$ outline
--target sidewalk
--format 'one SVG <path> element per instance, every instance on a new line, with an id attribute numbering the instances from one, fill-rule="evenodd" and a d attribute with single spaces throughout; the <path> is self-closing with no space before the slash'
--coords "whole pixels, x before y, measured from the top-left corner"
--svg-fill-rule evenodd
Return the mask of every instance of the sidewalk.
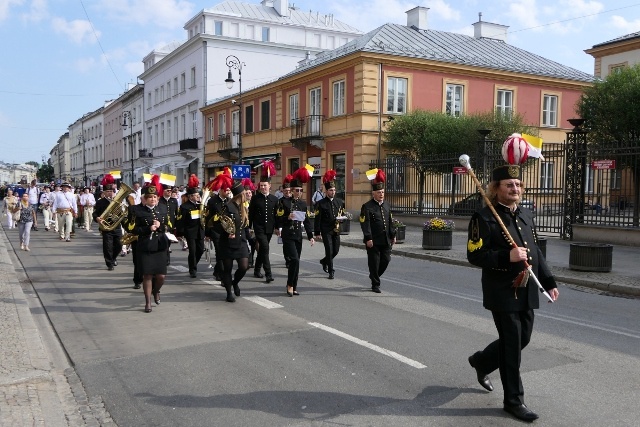
<path id="1" fill-rule="evenodd" d="M 7 230 L 0 226 L 0 304 L 0 408 L 0 426 L 44 426 L 48 427 L 115 426 L 114 422 L 106 412 L 102 401 L 89 401 L 83 386 L 74 369 L 70 367 L 54 333 L 49 326 L 45 313 L 14 251 L 18 241 L 17 229 Z"/>
<path id="2" fill-rule="evenodd" d="M 571 241 L 567 241 L 552 237 L 547 237 L 547 261 L 558 282 L 586 287 L 613 293 L 634 296 L 640 296 L 640 269 L 638 265 L 640 257 L 640 248 L 618 245 L 614 245 L 613 252 L 612 272 L 584 272 L 569 269 L 569 253 Z M 453 245 L 451 250 L 428 250 L 422 249 L 422 228 L 417 226 L 407 226 L 405 242 L 394 245 L 393 254 L 409 257 L 468 267 L 474 267 L 466 260 L 467 231 L 453 231 Z M 351 234 L 341 236 L 341 244 L 345 246 L 363 248 L 362 235 L 358 221 L 351 223 Z"/>

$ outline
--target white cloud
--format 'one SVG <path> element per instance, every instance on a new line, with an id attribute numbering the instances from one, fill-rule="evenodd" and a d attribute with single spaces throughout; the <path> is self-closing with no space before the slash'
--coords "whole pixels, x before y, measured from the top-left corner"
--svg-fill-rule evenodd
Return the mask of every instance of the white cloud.
<path id="1" fill-rule="evenodd" d="M 610 22 L 613 27 L 621 30 L 620 36 L 640 31 L 640 19 L 637 19 L 630 21 L 621 16 L 615 15 L 611 17 Z"/>
<path id="2" fill-rule="evenodd" d="M 539 32 L 551 32 L 557 34 L 579 33 L 588 25 L 598 18 L 598 14 L 604 10 L 604 5 L 598 1 L 590 0 L 559 0 L 555 2 L 546 2 L 542 0 L 517 0 L 508 2 L 507 14 L 512 20 L 516 21 L 518 25 L 511 24 L 511 30 L 529 29 Z"/>
<path id="3" fill-rule="evenodd" d="M 29 12 L 22 15 L 22 20 L 29 22 L 40 22 L 45 19 L 49 16 L 48 7 L 48 0 L 32 0 Z"/>
<path id="4" fill-rule="evenodd" d="M 96 30 L 95 35 L 90 22 L 85 20 L 79 20 L 67 21 L 62 18 L 54 17 L 51 22 L 53 30 L 57 33 L 65 36 L 73 42 L 77 44 L 90 43 L 96 43 L 96 36 L 100 37 L 100 32 Z"/>
<path id="5" fill-rule="evenodd" d="M 194 4 L 184 0 L 102 0 L 98 7 L 108 15 L 110 19 L 119 20 L 126 22 L 131 22 L 142 25 L 151 24 L 158 27 L 174 29 L 183 27 L 186 22 L 193 17 L 195 8 Z"/>
<path id="6" fill-rule="evenodd" d="M 8 17 L 10 8 L 14 6 L 21 6 L 24 2 L 24 0 L 0 0 L 0 22 L 5 20 Z"/>

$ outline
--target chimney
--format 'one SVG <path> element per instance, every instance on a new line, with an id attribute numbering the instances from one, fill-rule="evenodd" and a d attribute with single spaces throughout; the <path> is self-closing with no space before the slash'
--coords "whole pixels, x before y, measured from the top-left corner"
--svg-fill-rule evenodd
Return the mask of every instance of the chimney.
<path id="1" fill-rule="evenodd" d="M 427 12 L 429 8 L 418 6 L 406 12 L 407 16 L 407 27 L 415 27 L 420 30 L 424 30 L 428 29 L 427 16 Z"/>
<path id="2" fill-rule="evenodd" d="M 473 24 L 474 30 L 474 38 L 488 38 L 495 39 L 507 42 L 507 31 L 509 27 L 504 25 L 496 24 L 482 21 L 482 13 L 479 13 L 479 21 Z"/>
<path id="3" fill-rule="evenodd" d="M 287 17 L 289 16 L 289 9 L 288 0 L 273 0 L 273 7 L 274 7 L 276 11 L 280 16 Z"/>

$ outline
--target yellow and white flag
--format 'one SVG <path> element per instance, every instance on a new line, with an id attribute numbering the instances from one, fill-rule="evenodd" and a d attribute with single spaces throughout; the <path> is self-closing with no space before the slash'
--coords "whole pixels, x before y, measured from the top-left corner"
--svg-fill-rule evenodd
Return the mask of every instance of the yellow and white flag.
<path id="1" fill-rule="evenodd" d="M 161 174 L 159 180 L 160 183 L 167 186 L 171 186 L 171 187 L 175 185 L 176 177 L 176 176 L 168 174 L 162 173 Z"/>
<path id="2" fill-rule="evenodd" d="M 306 164 L 305 167 L 309 174 L 309 176 L 313 176 L 314 168 L 314 167 L 308 164 Z"/>
<path id="3" fill-rule="evenodd" d="M 109 174 L 111 174 L 114 179 L 121 179 L 121 171 L 117 170 L 113 171 L 110 171 Z"/>
<path id="4" fill-rule="evenodd" d="M 375 169 L 367 170 L 365 173 L 367 177 L 368 180 L 372 180 L 376 177 L 378 170 L 377 168 L 373 168 Z"/>
<path id="5" fill-rule="evenodd" d="M 544 161 L 544 156 L 543 158 L 542 151 L 543 139 L 538 137 L 522 133 L 522 136 L 527 142 L 529 144 L 528 157 L 539 158 Z"/>
<path id="6" fill-rule="evenodd" d="M 144 173 L 143 174 L 144 181 L 145 183 L 149 183 L 151 182 L 152 174 Z"/>

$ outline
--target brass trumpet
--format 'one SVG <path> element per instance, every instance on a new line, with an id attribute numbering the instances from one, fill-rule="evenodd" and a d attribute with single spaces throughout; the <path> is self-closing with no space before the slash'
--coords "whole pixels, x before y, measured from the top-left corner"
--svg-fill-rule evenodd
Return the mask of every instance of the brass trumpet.
<path id="1" fill-rule="evenodd" d="M 128 232 L 124 234 L 124 235 L 121 239 L 121 244 L 124 245 L 129 245 L 133 242 L 138 240 L 138 235 L 131 233 Z"/>

